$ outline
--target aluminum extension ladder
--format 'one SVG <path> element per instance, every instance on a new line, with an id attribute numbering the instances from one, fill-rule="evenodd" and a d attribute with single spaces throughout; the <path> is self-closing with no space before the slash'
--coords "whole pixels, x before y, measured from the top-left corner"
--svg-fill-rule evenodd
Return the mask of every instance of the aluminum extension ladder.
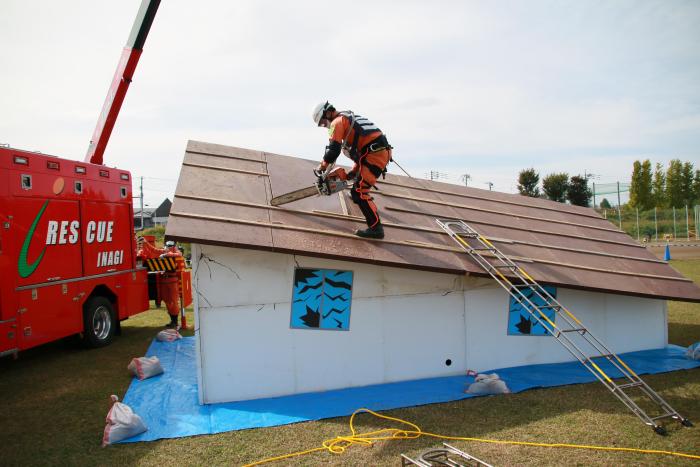
<path id="1" fill-rule="evenodd" d="M 493 466 L 475 457 L 452 446 L 447 443 L 443 442 L 443 448 L 429 449 L 420 454 L 417 458 L 413 458 L 401 453 L 402 467 L 413 465 L 420 467 L 432 467 L 436 466 L 453 467 L 493 467 Z"/>
<path id="2" fill-rule="evenodd" d="M 522 269 L 500 251 L 486 238 L 481 235 L 463 221 L 447 219 L 435 219 L 439 226 L 522 306 L 540 324 L 575 357 L 609 390 L 646 424 L 654 429 L 658 434 L 665 435 L 667 430 L 656 422 L 668 418 L 677 420 L 684 426 L 689 427 L 694 425 L 677 412 L 658 394 L 652 389 L 626 364 L 587 329 L 580 320 L 569 311 Z M 649 416 L 626 392 L 637 387 L 661 412 L 658 416 Z M 594 360 L 597 359 L 606 360 L 623 374 L 624 383 L 616 383 Z M 582 343 L 576 335 L 589 344 L 594 355 L 589 355 L 574 341 L 574 337 Z M 556 318 L 552 321 L 543 310 L 551 310 Z M 533 302 L 538 300 L 543 306 Z"/>

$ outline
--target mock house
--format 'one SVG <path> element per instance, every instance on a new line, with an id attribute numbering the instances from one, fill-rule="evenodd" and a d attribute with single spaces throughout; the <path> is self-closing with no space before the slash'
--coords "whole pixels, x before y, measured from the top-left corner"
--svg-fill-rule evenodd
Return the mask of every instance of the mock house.
<path id="1" fill-rule="evenodd" d="M 384 240 L 362 240 L 351 233 L 364 225 L 363 217 L 346 192 L 306 199 L 278 207 L 269 206 L 270 198 L 312 184 L 317 162 L 233 147 L 189 141 L 166 231 L 168 238 L 192 243 L 199 394 L 201 403 L 243 400 L 460 374 L 471 368 L 478 371 L 512 366 L 576 360 L 437 225 L 436 218 L 461 219 L 485 237 L 550 292 L 615 353 L 665 347 L 667 343 L 667 300 L 700 301 L 700 288 L 591 209 L 520 196 L 388 174 L 374 193 L 387 235 Z"/>

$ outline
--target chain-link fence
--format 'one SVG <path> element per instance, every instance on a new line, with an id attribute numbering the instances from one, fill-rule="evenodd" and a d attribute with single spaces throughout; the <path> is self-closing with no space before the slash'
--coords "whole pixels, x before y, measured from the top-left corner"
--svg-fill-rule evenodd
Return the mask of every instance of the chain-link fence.
<path id="1" fill-rule="evenodd" d="M 700 233 L 697 228 L 700 223 L 700 205 L 663 209 L 659 208 L 643 211 L 623 205 L 619 210 L 617 206 L 607 209 L 596 209 L 600 214 L 619 227 L 631 236 L 641 242 L 652 242 L 682 240 L 700 240 Z"/>

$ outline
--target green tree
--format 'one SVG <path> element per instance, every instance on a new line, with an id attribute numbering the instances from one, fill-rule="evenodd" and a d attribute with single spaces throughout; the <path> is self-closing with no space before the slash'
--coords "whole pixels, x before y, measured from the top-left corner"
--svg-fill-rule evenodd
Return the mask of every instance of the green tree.
<path id="1" fill-rule="evenodd" d="M 655 207 L 665 207 L 667 204 L 665 189 L 666 181 L 666 177 L 663 168 L 662 164 L 657 162 L 655 168 L 652 185 L 652 200 Z"/>
<path id="2" fill-rule="evenodd" d="M 540 192 L 538 186 L 540 178 L 538 173 L 532 168 L 522 170 L 519 174 L 517 187 L 520 194 L 525 196 L 534 197 L 540 197 Z"/>
<path id="3" fill-rule="evenodd" d="M 694 198 L 693 203 L 696 204 L 700 204 L 700 170 L 696 170 L 695 173 L 693 184 L 693 190 Z"/>
<path id="4" fill-rule="evenodd" d="M 685 162 L 682 167 L 681 176 L 681 189 L 683 201 L 683 204 L 690 206 L 694 200 L 693 180 L 694 180 L 693 168 L 693 164 L 689 162 Z"/>
<path id="5" fill-rule="evenodd" d="M 603 198 L 601 202 L 600 203 L 600 208 L 603 209 L 612 209 L 612 207 L 607 198 Z"/>
<path id="6" fill-rule="evenodd" d="M 568 179 L 569 177 L 567 173 L 553 173 L 544 178 L 542 184 L 543 190 L 548 199 L 559 202 L 564 202 L 566 198 L 566 194 L 569 182 Z"/>
<path id="7" fill-rule="evenodd" d="M 665 191 L 666 195 L 666 199 L 670 207 L 681 208 L 684 204 L 684 195 L 682 175 L 683 169 L 683 163 L 678 159 L 672 159 L 669 163 L 666 173 L 666 187 Z"/>
<path id="8" fill-rule="evenodd" d="M 575 176 L 571 176 L 566 193 L 566 197 L 571 204 L 574 205 L 588 207 L 592 197 L 592 192 L 588 186 L 588 180 L 582 176 L 579 175 Z"/>
<path id="9" fill-rule="evenodd" d="M 630 188 L 630 196 L 629 203 L 631 207 L 646 210 L 653 208 L 654 204 L 652 194 L 652 181 L 651 164 L 648 159 L 642 163 L 635 161 L 633 165 L 633 170 Z"/>

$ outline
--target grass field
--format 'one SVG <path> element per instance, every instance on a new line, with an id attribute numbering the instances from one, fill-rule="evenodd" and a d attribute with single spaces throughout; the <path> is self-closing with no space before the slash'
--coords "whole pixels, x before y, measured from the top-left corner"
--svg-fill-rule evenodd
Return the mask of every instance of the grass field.
<path id="1" fill-rule="evenodd" d="M 167 320 L 165 310 L 152 310 L 124 322 L 122 335 L 108 349 L 84 350 L 66 340 L 21 353 L 19 360 L 0 359 L 0 465 L 155 465 L 238 465 L 275 455 L 317 447 L 326 439 L 348 434 L 348 417 L 270 428 L 101 448 L 100 443 L 110 394 L 124 395 L 131 379 L 125 368 L 131 357 L 143 355 L 153 337 Z M 633 415 L 599 383 L 562 387 L 388 411 L 384 414 L 414 422 L 425 431 L 454 436 L 550 443 L 567 443 L 678 451 L 700 455 L 700 369 L 644 377 L 673 407 L 699 425 L 689 429 L 671 425 L 667 438 L 656 435 Z M 487 444 L 478 442 L 455 441 L 451 444 L 495 465 L 700 465 L 699 461 L 639 454 Z M 414 454 L 440 444 L 436 439 L 421 439 L 381 442 L 371 447 L 354 446 L 341 456 L 322 452 L 271 465 L 400 465 L 399 453 Z M 670 302 L 669 307 L 669 341 L 684 346 L 700 339 L 700 304 Z M 672 262 L 675 268 L 700 283 L 700 259 Z M 366 431 L 388 427 L 389 423 L 363 415 L 356 420 L 358 430 Z"/>

